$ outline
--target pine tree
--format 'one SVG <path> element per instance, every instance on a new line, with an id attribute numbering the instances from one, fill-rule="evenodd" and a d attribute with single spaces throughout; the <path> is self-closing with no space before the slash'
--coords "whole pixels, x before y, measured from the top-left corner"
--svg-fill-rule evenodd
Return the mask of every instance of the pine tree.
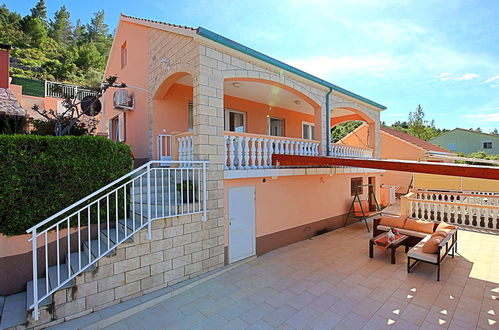
<path id="1" fill-rule="evenodd" d="M 47 11 L 46 7 L 45 2 L 44 0 L 39 0 L 37 4 L 30 10 L 31 12 L 31 17 L 40 19 L 44 24 L 47 24 Z"/>
<path id="2" fill-rule="evenodd" d="M 409 117 L 407 133 L 424 140 L 428 140 L 439 135 L 439 133 L 435 127 L 434 120 L 429 121 L 425 119 L 425 114 L 421 105 L 419 105 L 414 112 L 409 112 Z"/>
<path id="3" fill-rule="evenodd" d="M 87 25 L 88 39 L 89 42 L 101 42 L 105 40 L 108 36 L 109 32 L 107 31 L 109 30 L 108 26 L 104 21 L 104 11 L 102 10 L 95 13 L 93 18 L 91 20 L 90 24 Z"/>
<path id="4" fill-rule="evenodd" d="M 80 19 L 78 19 L 74 28 L 73 33 L 73 40 L 74 44 L 79 45 L 80 45 L 87 42 L 87 36 L 86 29 L 85 25 L 81 24 L 81 23 Z"/>
<path id="5" fill-rule="evenodd" d="M 67 10 L 65 6 L 62 6 L 54 15 L 54 19 L 50 23 L 49 36 L 54 39 L 57 43 L 65 46 L 71 43 L 72 35 L 72 28 L 70 20 L 70 14 Z"/>

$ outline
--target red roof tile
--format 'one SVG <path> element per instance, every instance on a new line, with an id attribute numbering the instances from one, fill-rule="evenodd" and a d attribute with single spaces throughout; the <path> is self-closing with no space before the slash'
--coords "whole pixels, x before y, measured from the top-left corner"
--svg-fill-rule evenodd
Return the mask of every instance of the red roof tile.
<path id="1" fill-rule="evenodd" d="M 413 136 L 409 134 L 384 126 L 381 126 L 381 131 L 383 131 L 398 138 L 417 146 L 427 151 L 442 152 L 448 153 L 452 153 L 452 152 L 439 146 L 433 144 L 429 142 Z"/>
<path id="2" fill-rule="evenodd" d="M 123 14 L 121 14 L 121 16 L 127 18 L 141 21 L 155 23 L 162 24 L 168 26 L 190 30 L 196 30 L 198 29 L 194 28 L 186 26 L 179 25 L 167 23 L 165 22 L 152 20 L 146 19 L 130 16 Z"/>

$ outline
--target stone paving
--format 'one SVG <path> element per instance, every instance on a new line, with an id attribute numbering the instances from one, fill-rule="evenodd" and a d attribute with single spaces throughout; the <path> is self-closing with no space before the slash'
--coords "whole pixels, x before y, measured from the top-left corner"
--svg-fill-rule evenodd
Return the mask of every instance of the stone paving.
<path id="1" fill-rule="evenodd" d="M 457 329 L 499 329 L 499 299 L 499 236 L 460 230 L 458 241 L 458 254 L 454 259 L 448 258 L 444 261 L 441 282 L 436 281 L 435 267 L 427 264 L 418 265 L 410 275 L 406 270 L 406 257 L 402 246 L 397 253 L 397 265 L 390 265 L 388 252 L 376 250 L 374 259 L 368 258 L 368 241 L 370 234 L 366 232 L 363 224 L 358 223 L 335 231 L 279 249 L 248 262 L 170 299 L 114 324 L 109 328 L 122 329 L 269 329 L 274 328 L 287 329 L 436 329 L 440 328 Z"/>

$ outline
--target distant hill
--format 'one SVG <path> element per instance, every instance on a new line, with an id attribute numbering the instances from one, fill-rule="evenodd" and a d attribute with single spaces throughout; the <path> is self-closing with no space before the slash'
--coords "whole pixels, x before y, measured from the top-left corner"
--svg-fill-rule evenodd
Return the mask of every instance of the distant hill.
<path id="1" fill-rule="evenodd" d="M 19 14 L 9 10 L 5 3 L 0 8 L 0 43 L 12 45 L 11 74 L 17 76 L 58 81 L 88 86 L 97 86 L 101 80 L 112 41 L 112 36 L 109 32 L 109 28 L 104 22 L 104 11 L 97 11 L 87 24 L 79 21 L 72 25 L 70 12 L 63 6 L 56 12 L 52 18 L 48 18 L 44 0 L 40 0 L 33 7 L 30 14 L 23 17 Z"/>

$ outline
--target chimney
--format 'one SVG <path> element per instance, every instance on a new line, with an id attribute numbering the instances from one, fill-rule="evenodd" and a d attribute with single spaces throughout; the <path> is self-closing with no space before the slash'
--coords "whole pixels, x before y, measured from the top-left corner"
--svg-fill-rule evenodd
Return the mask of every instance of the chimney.
<path id="1" fill-rule="evenodd" d="M 9 45 L 4 44 L 0 44 L 0 88 L 8 88 L 9 86 L 9 78 L 10 58 L 10 52 L 11 46 Z"/>

